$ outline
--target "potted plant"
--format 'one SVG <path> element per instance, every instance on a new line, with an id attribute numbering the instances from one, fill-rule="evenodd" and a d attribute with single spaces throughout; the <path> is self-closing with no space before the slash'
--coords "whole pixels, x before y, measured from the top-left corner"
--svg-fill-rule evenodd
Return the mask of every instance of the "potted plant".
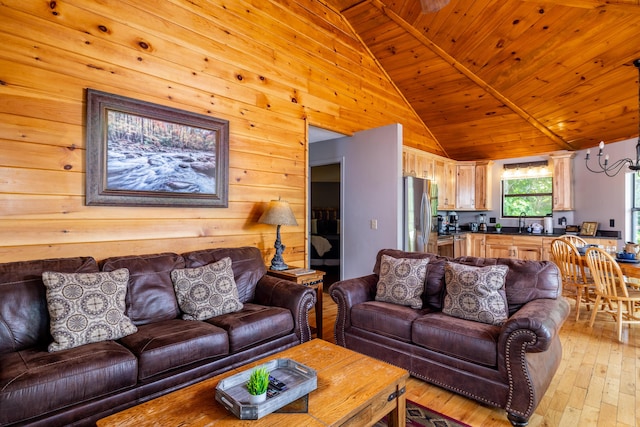
<path id="1" fill-rule="evenodd" d="M 269 383 L 269 371 L 264 367 L 259 367 L 254 370 L 251 374 L 249 379 L 246 385 L 248 391 L 250 395 L 250 404 L 257 404 L 265 401 L 266 399 L 267 390 Z"/>
<path id="2" fill-rule="evenodd" d="M 495 226 L 496 232 L 500 233 L 501 231 L 501 229 L 502 227 L 500 223 L 496 223 Z"/>

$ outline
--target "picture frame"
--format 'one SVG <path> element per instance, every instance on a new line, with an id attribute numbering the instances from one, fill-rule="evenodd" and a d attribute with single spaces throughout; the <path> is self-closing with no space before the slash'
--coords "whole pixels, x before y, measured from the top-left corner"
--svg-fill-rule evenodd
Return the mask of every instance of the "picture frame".
<path id="1" fill-rule="evenodd" d="M 580 228 L 580 232 L 579 235 L 584 236 L 595 236 L 598 228 L 598 222 L 583 222 Z"/>
<path id="2" fill-rule="evenodd" d="M 91 89 L 86 90 L 86 205 L 184 207 L 208 207 L 219 208 L 228 206 L 229 142 L 229 121 Z"/>

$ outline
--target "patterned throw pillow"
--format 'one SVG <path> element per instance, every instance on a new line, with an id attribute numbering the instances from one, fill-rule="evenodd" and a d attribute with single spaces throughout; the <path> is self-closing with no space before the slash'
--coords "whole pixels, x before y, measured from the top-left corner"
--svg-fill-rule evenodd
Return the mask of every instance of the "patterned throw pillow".
<path id="1" fill-rule="evenodd" d="M 380 272 L 375 299 L 378 301 L 388 302 L 411 307 L 415 309 L 422 309 L 422 301 L 421 296 L 424 290 L 424 283 L 426 275 L 427 265 L 430 259 L 418 259 L 394 258 L 387 255 L 383 255 L 380 266 Z"/>
<path id="2" fill-rule="evenodd" d="M 109 272 L 85 273 L 73 273 L 43 272 L 42 278 L 46 288 L 46 297 L 50 319 L 50 331 L 54 340 L 47 349 L 51 352 L 72 348 L 85 344 L 118 339 L 136 332 L 137 328 L 125 314 L 125 299 L 129 274 L 127 269 L 123 268 Z"/>
<path id="3" fill-rule="evenodd" d="M 238 292 L 232 269 L 232 261 L 228 256 L 217 262 L 194 268 L 177 269 L 172 271 L 171 275 L 179 306 L 183 313 L 182 318 L 186 320 L 205 320 L 220 315 L 241 310 L 243 306 L 239 299 Z"/>
<path id="4" fill-rule="evenodd" d="M 479 267 L 447 262 L 445 266 L 445 279 L 446 293 L 442 313 L 455 317 L 495 325 L 502 325 L 508 319 L 508 310 L 504 286 L 508 267 L 504 265 L 498 265 Z"/>

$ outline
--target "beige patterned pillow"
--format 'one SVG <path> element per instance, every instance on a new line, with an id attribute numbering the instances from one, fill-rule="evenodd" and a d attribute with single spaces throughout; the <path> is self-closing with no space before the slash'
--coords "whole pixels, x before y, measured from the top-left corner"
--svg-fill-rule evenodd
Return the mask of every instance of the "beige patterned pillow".
<path id="1" fill-rule="evenodd" d="M 446 293 L 442 313 L 455 317 L 495 325 L 502 325 L 508 319 L 508 308 L 504 288 L 508 267 L 504 265 L 498 265 L 479 267 L 447 262 L 445 266 L 445 279 Z"/>
<path id="2" fill-rule="evenodd" d="M 384 254 L 381 259 L 379 280 L 377 285 L 376 300 L 386 302 L 407 306 L 417 309 L 422 308 L 422 301 L 421 296 L 424 290 L 424 285 L 429 258 L 420 259 L 394 258 Z"/>
<path id="3" fill-rule="evenodd" d="M 172 271 L 171 275 L 179 306 L 183 313 L 182 318 L 186 320 L 205 320 L 220 315 L 241 310 L 243 306 L 239 299 L 238 292 L 231 265 L 232 261 L 228 256 L 217 262 L 194 268 L 177 269 Z"/>
<path id="4" fill-rule="evenodd" d="M 71 348 L 90 343 L 118 339 L 136 332 L 137 329 L 125 314 L 125 299 L 129 276 L 129 272 L 125 267 L 111 272 L 83 273 L 72 273 L 44 272 L 42 277 L 46 288 L 46 297 L 50 319 L 50 331 L 54 340 L 47 349 L 52 352 Z"/>

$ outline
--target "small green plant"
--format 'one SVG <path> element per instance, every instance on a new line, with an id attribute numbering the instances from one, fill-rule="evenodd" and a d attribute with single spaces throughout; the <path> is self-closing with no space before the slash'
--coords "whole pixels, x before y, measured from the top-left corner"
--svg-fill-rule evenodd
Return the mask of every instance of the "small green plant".
<path id="1" fill-rule="evenodd" d="M 495 226 L 496 229 L 498 230 L 502 228 L 502 227 L 500 223 L 496 223 Z"/>
<path id="2" fill-rule="evenodd" d="M 266 393 L 269 383 L 269 372 L 265 367 L 255 369 L 251 374 L 249 379 L 246 385 L 248 392 L 252 395 L 260 395 Z"/>

